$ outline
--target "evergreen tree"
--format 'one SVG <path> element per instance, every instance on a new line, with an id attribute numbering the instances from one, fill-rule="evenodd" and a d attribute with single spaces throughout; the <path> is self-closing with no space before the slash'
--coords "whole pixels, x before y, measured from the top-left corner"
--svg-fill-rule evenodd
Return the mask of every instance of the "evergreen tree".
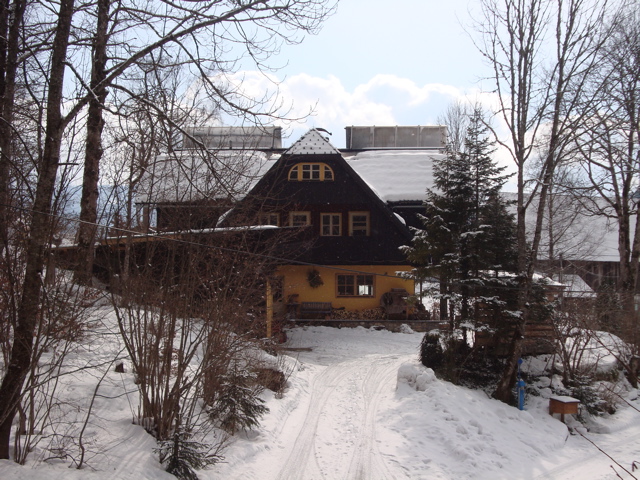
<path id="1" fill-rule="evenodd" d="M 221 428 L 232 434 L 240 430 L 246 430 L 259 426 L 259 420 L 268 410 L 263 401 L 259 396 L 262 390 L 256 379 L 257 374 L 234 363 L 222 380 L 220 389 L 208 411 L 210 416 L 218 421 Z"/>
<path id="2" fill-rule="evenodd" d="M 419 277 L 437 277 L 440 282 L 439 295 L 441 303 L 441 318 L 448 318 L 452 327 L 458 327 L 460 322 L 473 323 L 477 318 L 476 297 L 481 294 L 487 296 L 486 286 L 490 271 L 514 271 L 516 259 L 514 220 L 499 192 L 509 176 L 504 174 L 505 167 L 501 167 L 493 160 L 494 144 L 490 139 L 481 109 L 476 107 L 471 115 L 466 133 L 463 151 L 459 152 L 449 147 L 444 158 L 434 164 L 434 189 L 427 190 L 427 200 L 425 205 L 424 228 L 416 233 L 412 247 L 407 251 L 410 260 L 417 264 Z"/>
<path id="3" fill-rule="evenodd" d="M 219 447 L 214 446 L 195 440 L 191 434 L 178 428 L 173 434 L 173 438 L 159 442 L 159 447 L 154 450 L 159 455 L 159 459 L 166 471 L 181 480 L 198 480 L 198 476 L 195 470 L 202 469 L 215 464 L 223 460 L 223 458 L 219 453 Z"/>

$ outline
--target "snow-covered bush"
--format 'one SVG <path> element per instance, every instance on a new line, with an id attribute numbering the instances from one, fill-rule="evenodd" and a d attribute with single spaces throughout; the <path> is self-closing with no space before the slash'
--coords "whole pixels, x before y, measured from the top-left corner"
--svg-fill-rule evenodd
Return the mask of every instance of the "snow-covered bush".
<path id="1" fill-rule="evenodd" d="M 426 368 L 422 365 L 413 363 L 405 363 L 398 368 L 397 381 L 398 386 L 404 384 L 418 391 L 424 391 L 427 389 L 428 385 L 436 381 L 436 377 L 432 369 Z"/>

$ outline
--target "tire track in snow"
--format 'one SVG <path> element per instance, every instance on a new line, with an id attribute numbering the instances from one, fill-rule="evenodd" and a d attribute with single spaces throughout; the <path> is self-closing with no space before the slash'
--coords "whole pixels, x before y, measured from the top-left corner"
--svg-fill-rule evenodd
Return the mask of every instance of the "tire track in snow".
<path id="1" fill-rule="evenodd" d="M 313 380 L 311 398 L 304 422 L 295 440 L 292 451 L 277 477 L 278 480 L 323 479 L 324 477 L 318 465 L 315 453 L 315 438 L 322 410 L 331 394 L 336 389 L 339 378 L 344 374 L 343 370 L 339 364 L 328 367 Z"/>
<path id="2" fill-rule="evenodd" d="M 375 479 L 380 480 L 391 480 L 395 478 L 389 471 L 379 450 L 375 429 L 378 406 L 384 391 L 394 384 L 398 368 L 398 361 L 396 356 L 389 356 L 377 359 L 372 362 L 362 384 L 362 392 L 365 404 L 360 432 L 360 439 L 351 462 L 347 478 L 361 480 Z"/>
<path id="3" fill-rule="evenodd" d="M 311 398 L 304 422 L 296 438 L 291 452 L 277 477 L 280 480 L 292 480 L 333 479 L 337 478 L 385 480 L 395 478 L 390 473 L 378 449 L 375 428 L 376 415 L 381 396 L 393 386 L 396 373 L 401 360 L 394 356 L 371 356 L 330 366 L 314 379 Z M 340 439 L 334 443 L 316 444 L 318 429 L 333 429 Z M 343 413 L 337 423 L 333 424 L 337 417 L 336 412 Z M 351 419 L 352 414 L 358 418 Z"/>

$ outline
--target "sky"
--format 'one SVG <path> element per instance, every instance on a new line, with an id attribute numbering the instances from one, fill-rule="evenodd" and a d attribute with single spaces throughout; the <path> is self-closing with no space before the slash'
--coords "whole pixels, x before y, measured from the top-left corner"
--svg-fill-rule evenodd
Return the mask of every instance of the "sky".
<path id="1" fill-rule="evenodd" d="M 279 97 L 289 117 L 305 119 L 293 123 L 275 122 L 284 127 L 283 147 L 289 146 L 311 127 L 322 127 L 332 133 L 331 141 L 338 149 L 345 146 L 345 127 L 349 125 L 422 125 L 437 124 L 438 118 L 449 104 L 458 98 L 488 102 L 491 96 L 480 95 L 483 85 L 488 89 L 491 85 L 481 79 L 487 76 L 488 70 L 467 31 L 472 33 L 472 9 L 478 10 L 477 0 L 340 0 L 334 14 L 328 18 L 317 35 L 308 35 L 299 45 L 285 45 L 278 56 L 270 59 L 270 65 L 280 68 L 267 77 L 263 74 L 248 70 L 237 73 L 242 80 L 244 92 L 260 97 L 266 90 L 274 91 L 276 83 Z"/>

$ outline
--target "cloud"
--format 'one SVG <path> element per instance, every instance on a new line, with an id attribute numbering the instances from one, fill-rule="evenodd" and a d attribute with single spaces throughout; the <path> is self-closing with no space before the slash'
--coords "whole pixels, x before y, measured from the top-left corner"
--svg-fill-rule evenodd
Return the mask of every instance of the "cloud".
<path id="1" fill-rule="evenodd" d="M 283 146 L 288 147 L 310 128 L 321 127 L 332 133 L 331 143 L 342 149 L 346 143 L 344 127 L 354 125 L 426 125 L 437 124 L 438 118 L 452 102 L 456 100 L 474 105 L 480 103 L 488 112 L 494 111 L 498 104 L 496 94 L 475 89 L 466 90 L 450 85 L 435 83 L 420 85 L 410 79 L 388 74 L 379 74 L 349 90 L 338 77 L 331 75 L 320 77 L 304 74 L 293 75 L 282 80 L 275 75 L 254 71 L 242 71 L 226 79 L 237 93 L 246 98 L 261 99 L 266 110 L 277 109 L 281 118 L 275 118 L 270 122 L 284 127 Z M 513 163 L 506 149 L 499 147 L 495 154 L 496 161 L 513 171 Z M 500 117 L 495 117 L 493 126 L 502 137 L 507 133 Z M 223 119 L 224 123 L 233 122 L 229 119 Z"/>
<path id="2" fill-rule="evenodd" d="M 442 84 L 431 84 L 419 85 L 409 79 L 387 74 L 379 74 L 349 91 L 339 78 L 333 75 L 318 77 L 303 73 L 280 80 L 276 76 L 252 71 L 242 71 L 228 79 L 239 93 L 249 98 L 268 98 L 271 106 L 277 106 L 281 115 L 294 120 L 289 122 L 278 119 L 273 122 L 283 125 L 292 141 L 296 139 L 309 128 L 322 127 L 334 133 L 332 141 L 338 147 L 344 146 L 344 127 L 352 125 L 420 125 L 435 124 L 438 117 L 448 104 L 456 99 L 470 100 L 481 95 L 476 91 L 465 91 L 454 86 Z"/>
<path id="3" fill-rule="evenodd" d="M 342 149 L 346 144 L 344 127 L 354 125 L 428 125 L 437 124 L 438 118 L 452 102 L 457 100 L 471 105 L 480 104 L 489 112 L 496 111 L 499 104 L 497 94 L 490 92 L 483 92 L 479 89 L 463 89 L 451 85 L 435 83 L 420 85 L 410 79 L 388 74 L 378 74 L 348 90 L 337 76 L 331 75 L 320 77 L 304 74 L 293 75 L 282 80 L 275 75 L 254 71 L 242 71 L 226 79 L 239 95 L 245 98 L 261 99 L 265 109 L 277 109 L 281 118 L 275 118 L 271 123 L 284 127 L 283 147 L 289 146 L 310 128 L 321 127 L 332 133 L 331 143 Z M 511 173 L 515 166 L 508 151 L 500 146 L 494 155 L 499 164 L 507 166 Z M 497 133 L 502 137 L 507 138 L 507 131 L 501 116 L 494 116 L 492 123 Z M 223 123 L 234 122 L 230 119 L 223 119 Z M 508 188 L 513 189 L 510 181 Z"/>

